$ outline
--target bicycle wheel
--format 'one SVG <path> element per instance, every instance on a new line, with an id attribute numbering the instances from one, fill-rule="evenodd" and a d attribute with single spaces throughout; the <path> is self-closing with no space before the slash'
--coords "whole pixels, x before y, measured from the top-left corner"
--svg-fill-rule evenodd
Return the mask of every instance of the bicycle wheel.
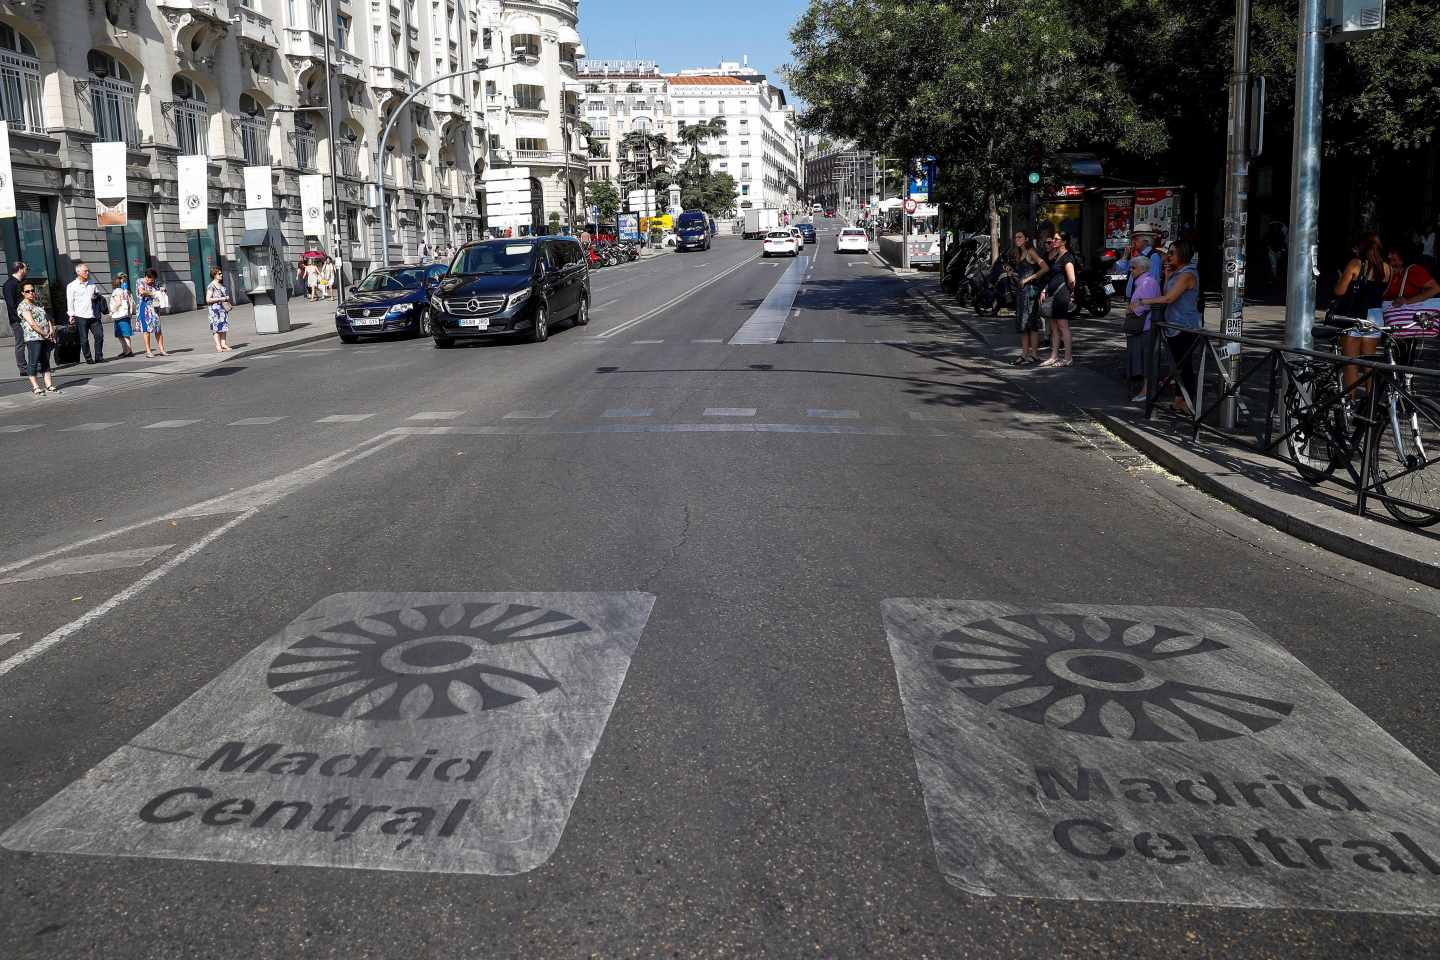
<path id="1" fill-rule="evenodd" d="M 1388 512 L 1401 523 L 1412 526 L 1428 526 L 1440 522 L 1440 466 L 1435 463 L 1440 457 L 1440 404 L 1427 398 L 1396 396 L 1396 413 L 1400 429 L 1399 444 L 1387 417 L 1380 415 L 1379 436 L 1375 444 L 1372 472 L 1378 495 Z"/>
<path id="2" fill-rule="evenodd" d="M 1311 484 L 1317 484 L 1326 480 L 1332 475 L 1342 458 L 1335 436 L 1336 430 L 1343 437 L 1343 419 L 1338 400 L 1338 389 L 1331 379 L 1323 377 L 1302 383 L 1287 382 L 1281 416 L 1281 430 L 1286 436 L 1285 442 L 1288 455 L 1302 479 Z"/>

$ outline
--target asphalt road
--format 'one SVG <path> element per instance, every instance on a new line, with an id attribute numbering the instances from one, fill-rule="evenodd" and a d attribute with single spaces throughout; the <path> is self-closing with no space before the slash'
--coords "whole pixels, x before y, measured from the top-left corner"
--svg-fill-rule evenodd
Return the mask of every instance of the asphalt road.
<path id="1" fill-rule="evenodd" d="M 418 341 L 287 349 L 198 375 L 0 414 L 0 456 L 9 507 L 0 519 L 0 638 L 0 712 L 0 955 L 8 957 L 681 957 L 1436 956 L 1440 951 L 1440 840 L 1434 598 L 1240 523 L 994 375 L 964 331 L 937 321 L 868 258 L 836 256 L 826 232 L 800 261 L 762 261 L 749 241 L 595 273 L 593 322 L 538 344 L 490 344 L 442 352 Z M 1034 668 L 1084 694 L 1027 721 L 1021 697 L 981 697 L 997 661 L 1004 676 Z M 729 345 L 742 325 L 782 315 L 780 343 Z M 1064 652 L 1025 667 L 1006 660 L 1040 633 Z M 1275 854 L 1253 831 L 1335 841 Z M 343 697 L 289 695 L 311 667 Z M 998 654 L 973 623 L 1029 615 L 1000 628 Z M 1344 840 L 1385 837 L 1390 855 Z M 1127 639 L 1104 650 L 1096 623 Z M 1196 787 L 1208 773 L 1231 801 Z"/>

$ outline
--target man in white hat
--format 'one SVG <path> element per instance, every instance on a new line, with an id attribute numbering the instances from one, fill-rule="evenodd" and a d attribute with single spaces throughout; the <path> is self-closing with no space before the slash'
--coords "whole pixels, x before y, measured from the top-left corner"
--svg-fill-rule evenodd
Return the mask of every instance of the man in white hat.
<path id="1" fill-rule="evenodd" d="M 1161 280 L 1163 257 L 1153 247 L 1156 231 L 1153 225 L 1143 222 L 1136 223 L 1132 231 L 1131 259 L 1142 257 L 1146 258 L 1150 266 L 1149 271 L 1159 284 Z M 1127 282 L 1125 295 L 1127 300 L 1132 296 L 1135 277 L 1133 270 Z"/>

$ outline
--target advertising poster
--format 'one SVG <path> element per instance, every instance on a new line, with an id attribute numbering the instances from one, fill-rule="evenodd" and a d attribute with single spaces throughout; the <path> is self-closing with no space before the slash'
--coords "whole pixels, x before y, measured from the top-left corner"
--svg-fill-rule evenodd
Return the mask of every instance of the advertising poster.
<path id="1" fill-rule="evenodd" d="M 16 214 L 16 203 L 12 175 L 8 137 L 8 123 L 0 120 L 0 218 L 14 218 Z"/>
<path id="2" fill-rule="evenodd" d="M 1124 251 L 1128 248 L 1132 225 L 1132 200 L 1127 197 L 1107 197 L 1105 203 L 1105 246 L 1109 249 Z"/>
<path id="3" fill-rule="evenodd" d="M 619 238 L 623 240 L 633 240 L 638 241 L 640 238 L 638 216 L 634 214 L 619 214 L 618 219 L 618 228 Z"/>
<path id="4" fill-rule="evenodd" d="M 243 167 L 247 209 L 265 209 L 274 207 L 273 188 L 271 165 Z"/>
<path id="5" fill-rule="evenodd" d="M 208 223 L 208 183 L 207 158 L 203 155 L 182 155 L 177 158 L 178 190 L 180 207 L 179 212 L 179 229 L 184 230 L 206 230 Z"/>
<path id="6" fill-rule="evenodd" d="M 126 144 L 120 141 L 112 142 L 97 142 L 92 144 L 92 160 L 97 218 L 100 227 L 125 226 L 128 221 L 126 162 Z"/>
<path id="7" fill-rule="evenodd" d="M 1158 235 L 1156 246 L 1162 246 L 1177 236 L 1179 229 L 1179 192 L 1165 188 L 1137 190 L 1135 196 L 1134 216 L 1135 222 L 1149 223 L 1156 228 Z"/>
<path id="8" fill-rule="evenodd" d="M 303 224 L 302 233 L 308 237 L 325 237 L 324 200 L 324 180 L 321 174 L 308 174 L 299 176 L 299 185 Z"/>

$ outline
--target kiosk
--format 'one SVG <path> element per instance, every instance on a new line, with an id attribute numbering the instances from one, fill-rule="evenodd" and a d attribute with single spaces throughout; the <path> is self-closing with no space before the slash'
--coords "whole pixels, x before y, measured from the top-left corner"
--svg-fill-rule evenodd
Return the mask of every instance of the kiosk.
<path id="1" fill-rule="evenodd" d="M 285 253 L 285 244 L 277 213 L 273 208 L 245 210 L 245 231 L 238 246 L 240 265 L 240 283 L 253 305 L 256 334 L 284 333 L 290 329 L 288 298 L 289 265 Z"/>

